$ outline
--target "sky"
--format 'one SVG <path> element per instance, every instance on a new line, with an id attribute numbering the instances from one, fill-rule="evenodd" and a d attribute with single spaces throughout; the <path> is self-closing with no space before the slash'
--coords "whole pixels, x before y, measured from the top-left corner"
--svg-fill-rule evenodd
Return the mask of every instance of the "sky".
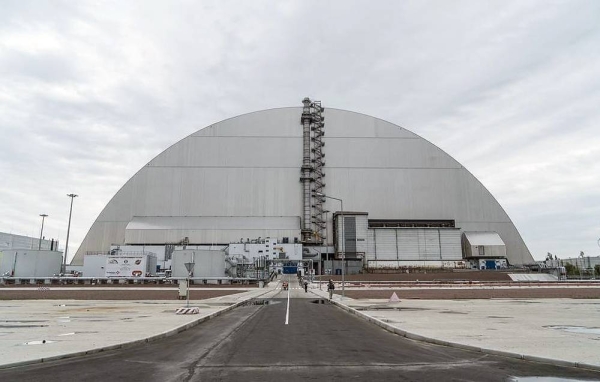
<path id="1" fill-rule="evenodd" d="M 424 1 L 260 1 L 66 1 L 2 0 L 0 18 L 0 232 L 39 237 L 42 213 L 47 214 L 43 236 L 60 240 L 62 249 L 66 240 L 71 193 L 75 193 L 68 254 L 70 260 L 97 216 L 122 185 L 150 160 L 177 141 L 210 124 L 248 112 L 278 107 L 299 106 L 305 96 L 321 101 L 324 106 L 360 112 L 400 125 L 440 147 L 476 176 L 506 210 L 536 260 L 544 259 L 549 252 L 561 258 L 600 254 L 600 1 L 529 1 Z"/>

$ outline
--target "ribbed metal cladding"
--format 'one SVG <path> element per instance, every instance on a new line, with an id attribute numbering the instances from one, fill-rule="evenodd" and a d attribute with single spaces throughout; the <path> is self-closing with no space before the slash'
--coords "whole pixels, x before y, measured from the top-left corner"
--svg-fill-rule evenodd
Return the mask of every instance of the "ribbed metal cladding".
<path id="1" fill-rule="evenodd" d="M 421 260 L 441 260 L 441 251 L 439 239 L 439 230 L 435 229 L 424 229 L 419 231 L 420 257 Z"/>
<path id="2" fill-rule="evenodd" d="M 373 233 L 369 235 L 369 240 L 373 241 L 369 245 L 369 251 L 373 251 L 368 255 L 368 259 L 381 260 L 420 261 L 461 260 L 462 256 L 460 244 L 460 229 L 404 228 L 397 229 L 391 228 L 379 228 L 372 229 Z"/>
<path id="3" fill-rule="evenodd" d="M 441 256 L 442 260 L 462 260 L 461 233 L 460 229 L 439 229 L 440 237 Z"/>
<path id="4" fill-rule="evenodd" d="M 376 245 L 376 251 L 377 249 L 376 258 L 379 260 L 398 260 L 398 249 L 396 239 L 396 233 L 394 229 L 377 229 L 375 233 Z"/>
<path id="5" fill-rule="evenodd" d="M 398 260 L 421 260 L 421 250 L 419 240 L 419 229 L 398 229 L 398 233 L 397 237 L 398 243 Z"/>
<path id="6" fill-rule="evenodd" d="M 377 257 L 376 247 L 375 232 L 378 230 L 372 229 L 371 229 L 367 231 L 367 246 L 366 257 L 367 261 L 373 261 L 378 260 Z"/>

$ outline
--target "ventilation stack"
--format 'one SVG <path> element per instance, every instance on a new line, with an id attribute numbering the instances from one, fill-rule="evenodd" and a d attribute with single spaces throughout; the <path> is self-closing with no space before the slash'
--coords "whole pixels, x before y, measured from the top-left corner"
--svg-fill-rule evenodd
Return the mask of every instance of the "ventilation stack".
<path id="1" fill-rule="evenodd" d="M 324 193 L 325 184 L 323 179 L 325 175 L 323 169 L 325 164 L 323 151 L 324 143 L 322 142 L 324 123 L 324 118 L 322 114 L 324 109 L 321 105 L 320 101 L 312 101 L 308 98 L 303 99 L 303 110 L 301 118 L 301 122 L 303 126 L 303 163 L 301 169 L 302 174 L 300 180 L 303 185 L 303 204 L 302 243 L 307 244 L 316 244 L 324 241 L 326 223 L 324 219 L 324 211 L 323 206 L 325 198 L 317 195 L 313 197 L 313 193 Z"/>
<path id="2" fill-rule="evenodd" d="M 303 185 L 303 219 L 301 232 L 303 244 L 311 241 L 312 236 L 311 221 L 311 194 L 312 170 L 310 154 L 311 154 L 310 145 L 310 125 L 312 121 L 311 106 L 311 102 L 309 98 L 305 98 L 303 101 L 303 110 L 301 118 L 301 122 L 303 126 L 303 163 L 301 169 L 302 174 L 300 179 Z"/>

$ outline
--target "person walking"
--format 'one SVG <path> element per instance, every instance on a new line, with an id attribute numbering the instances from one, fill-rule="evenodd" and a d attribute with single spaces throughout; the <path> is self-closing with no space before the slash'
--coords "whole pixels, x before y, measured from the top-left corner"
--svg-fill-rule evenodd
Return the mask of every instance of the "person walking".
<path id="1" fill-rule="evenodd" d="M 328 287 L 327 287 L 329 294 L 329 299 L 331 300 L 333 296 L 333 292 L 335 288 L 335 286 L 332 279 L 330 279 L 328 283 Z"/>
<path id="2" fill-rule="evenodd" d="M 306 294 L 307 292 L 308 282 L 305 280 L 303 284 L 305 292 Z"/>

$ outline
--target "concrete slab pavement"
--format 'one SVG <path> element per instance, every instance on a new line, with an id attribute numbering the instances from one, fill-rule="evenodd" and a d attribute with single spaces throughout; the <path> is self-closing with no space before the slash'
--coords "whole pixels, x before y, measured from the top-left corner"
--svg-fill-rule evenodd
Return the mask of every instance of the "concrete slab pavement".
<path id="1" fill-rule="evenodd" d="M 600 299 L 499 299 L 457 300 L 403 300 L 399 302 L 388 302 L 388 300 L 356 300 L 346 297 L 342 300 L 340 295 L 335 294 L 334 302 L 376 321 L 382 326 L 389 330 L 408 337 L 467 348 L 484 349 L 489 353 L 502 354 L 513 357 L 540 361 L 555 364 L 565 364 L 600 369 Z M 310 291 L 322 298 L 327 298 L 327 292 L 314 287 Z"/>
<path id="2" fill-rule="evenodd" d="M 273 291 L 277 284 L 272 282 L 271 287 L 249 290 L 242 293 L 195 301 L 190 301 L 190 306 L 200 307 L 200 315 L 176 315 L 174 310 L 185 305 L 186 301 L 107 301 L 71 300 L 14 300 L 0 301 L 0 368 L 40 362 L 86 354 L 123 347 L 132 346 L 174 334 L 224 312 L 252 298 L 258 298 Z"/>

